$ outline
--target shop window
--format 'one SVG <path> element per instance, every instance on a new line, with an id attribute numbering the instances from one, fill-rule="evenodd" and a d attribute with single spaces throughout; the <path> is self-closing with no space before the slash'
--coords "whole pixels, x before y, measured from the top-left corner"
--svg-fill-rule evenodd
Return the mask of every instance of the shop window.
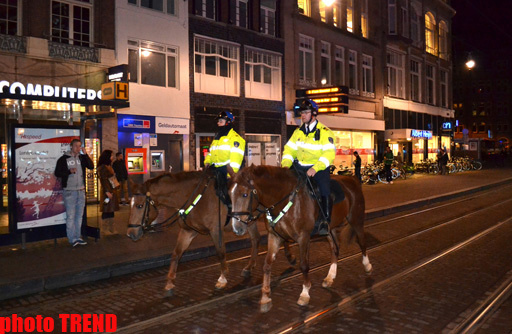
<path id="1" fill-rule="evenodd" d="M 260 15 L 260 31 L 265 34 L 271 35 L 272 36 L 276 36 L 276 0 L 261 0 Z"/>
<path id="2" fill-rule="evenodd" d="M 92 33 L 91 33 L 93 24 L 92 19 L 92 0 L 82 0 L 79 5 L 72 1 L 52 1 L 51 16 L 51 40 L 55 42 L 89 47 L 92 42 Z"/>
<path id="3" fill-rule="evenodd" d="M 128 3 L 135 5 L 139 7 L 146 8 L 162 12 L 173 15 L 176 15 L 176 0 L 128 0 Z"/>
<path id="4" fill-rule="evenodd" d="M 11 35 L 18 35 L 19 29 L 19 22 L 18 15 L 19 17 L 20 0 L 0 0 L 0 34 Z"/>
<path id="5" fill-rule="evenodd" d="M 248 48 L 245 49 L 245 93 L 246 97 L 273 100 L 282 100 L 281 74 L 282 55 Z"/>
<path id="6" fill-rule="evenodd" d="M 230 43 L 211 40 L 196 36 L 194 42 L 195 71 L 194 82 L 195 91 L 214 94 L 239 95 L 239 46 Z"/>
<path id="7" fill-rule="evenodd" d="M 166 87 L 178 88 L 178 49 L 175 47 L 168 46 L 151 42 L 130 40 L 128 43 L 129 47 L 128 54 L 130 77 L 131 82 L 147 85 Z"/>

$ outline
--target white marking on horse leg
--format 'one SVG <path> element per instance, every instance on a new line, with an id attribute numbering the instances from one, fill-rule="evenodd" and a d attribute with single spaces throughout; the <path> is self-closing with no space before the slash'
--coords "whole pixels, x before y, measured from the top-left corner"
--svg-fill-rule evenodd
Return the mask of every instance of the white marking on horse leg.
<path id="1" fill-rule="evenodd" d="M 215 286 L 218 289 L 223 289 L 227 284 L 227 280 L 223 274 L 221 274 Z"/>
<path id="2" fill-rule="evenodd" d="M 332 281 L 333 280 L 336 278 L 337 272 L 337 263 L 331 263 L 328 275 L 328 279 L 329 277 Z"/>
<path id="3" fill-rule="evenodd" d="M 309 293 L 309 288 L 304 285 L 303 284 L 303 289 L 300 295 L 301 297 L 305 297 L 310 298 Z"/>
<path id="4" fill-rule="evenodd" d="M 304 285 L 303 284 L 303 289 L 301 293 L 298 302 L 297 300 L 298 305 L 303 306 L 307 305 L 309 303 L 310 297 L 309 292 L 309 288 Z"/>
<path id="5" fill-rule="evenodd" d="M 133 208 L 135 200 L 135 196 L 133 196 L 131 200 L 130 207 Z"/>
<path id="6" fill-rule="evenodd" d="M 370 272 L 372 270 L 372 266 L 369 260 L 368 256 L 363 256 L 363 258 L 362 263 L 364 267 L 366 272 Z"/>

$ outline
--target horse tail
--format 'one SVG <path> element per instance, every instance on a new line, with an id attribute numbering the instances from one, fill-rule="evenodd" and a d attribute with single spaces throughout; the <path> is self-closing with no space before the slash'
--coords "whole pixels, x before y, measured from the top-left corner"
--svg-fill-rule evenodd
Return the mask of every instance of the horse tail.
<path id="1" fill-rule="evenodd" d="M 345 193 L 346 199 L 348 200 L 349 206 L 348 215 L 347 213 L 346 219 L 350 228 L 349 241 L 350 241 L 359 234 L 360 234 L 364 226 L 365 210 L 365 202 L 364 195 L 362 191 L 362 187 L 358 179 L 353 177 L 342 177 L 339 181 Z"/>

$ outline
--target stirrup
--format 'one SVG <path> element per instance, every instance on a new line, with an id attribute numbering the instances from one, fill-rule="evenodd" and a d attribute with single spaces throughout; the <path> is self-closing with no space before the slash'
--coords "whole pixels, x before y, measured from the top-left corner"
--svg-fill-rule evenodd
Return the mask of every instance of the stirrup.
<path id="1" fill-rule="evenodd" d="M 321 222 L 318 229 L 318 233 L 316 233 L 320 236 L 325 236 L 329 235 L 329 224 L 326 222 Z"/>

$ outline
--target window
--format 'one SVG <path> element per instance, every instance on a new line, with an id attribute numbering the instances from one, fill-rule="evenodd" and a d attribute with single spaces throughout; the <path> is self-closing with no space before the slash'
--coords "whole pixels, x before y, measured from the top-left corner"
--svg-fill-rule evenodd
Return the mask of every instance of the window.
<path id="1" fill-rule="evenodd" d="M 19 7 L 18 0 L 0 0 L 0 34 L 11 35 L 17 35 L 19 30 L 18 25 L 19 20 L 18 19 L 18 9 Z"/>
<path id="2" fill-rule="evenodd" d="M 262 33 L 268 34 L 274 36 L 276 35 L 276 0 L 261 0 L 260 15 L 260 29 Z"/>
<path id="3" fill-rule="evenodd" d="M 418 102 L 420 102 L 421 96 L 420 94 L 421 90 L 420 80 L 421 74 L 421 66 L 419 62 L 414 60 L 411 60 L 410 65 L 410 90 L 411 100 Z"/>
<path id="4" fill-rule="evenodd" d="M 447 108 L 448 108 L 448 72 L 441 69 L 440 74 L 440 78 L 441 98 L 441 106 Z"/>
<path id="5" fill-rule="evenodd" d="M 369 30 L 368 17 L 368 0 L 362 0 L 361 3 L 361 32 L 363 37 L 365 38 L 369 38 L 369 33 L 368 28 Z"/>
<path id="6" fill-rule="evenodd" d="M 362 60 L 362 67 L 363 75 L 362 92 L 363 96 L 371 97 L 375 96 L 374 92 L 373 75 L 373 59 L 371 56 L 365 55 L 363 53 Z"/>
<path id="7" fill-rule="evenodd" d="M 230 16 L 231 22 L 240 27 L 244 28 L 248 28 L 248 0 L 230 0 Z"/>
<path id="8" fill-rule="evenodd" d="M 129 3 L 136 5 L 136 6 L 155 10 L 169 14 L 174 15 L 176 15 L 176 0 L 128 0 Z"/>
<path id="9" fill-rule="evenodd" d="M 195 91 L 215 94 L 234 95 L 239 95 L 239 45 L 220 41 L 212 40 L 196 36 L 194 42 L 194 83 Z"/>
<path id="10" fill-rule="evenodd" d="M 330 85 L 331 83 L 331 68 L 330 43 L 324 42 L 322 40 L 321 45 L 321 82 L 323 85 L 326 84 Z"/>
<path id="11" fill-rule="evenodd" d="M 352 50 L 349 50 L 349 74 L 348 72 L 349 78 L 349 93 L 355 95 L 359 94 L 358 88 L 357 67 L 357 52 Z"/>
<path id="12" fill-rule="evenodd" d="M 388 80 L 387 84 L 388 86 L 388 95 L 397 97 L 404 98 L 404 74 L 403 57 L 402 55 L 392 51 L 387 51 L 387 58 Z"/>
<path id="13" fill-rule="evenodd" d="M 299 54 L 299 81 L 303 84 L 308 84 L 310 85 L 314 83 L 314 55 L 313 51 L 314 43 L 314 39 L 310 37 L 304 35 L 300 35 Z"/>
<path id="14" fill-rule="evenodd" d="M 426 103 L 431 104 L 435 104 L 435 81 L 434 66 L 426 64 L 426 82 L 427 80 L 426 89 L 426 99 L 427 97 Z"/>
<path id="15" fill-rule="evenodd" d="M 448 27 L 446 23 L 447 22 L 441 21 L 439 25 L 439 54 L 441 58 L 447 60 L 449 59 L 448 38 Z"/>
<path id="16" fill-rule="evenodd" d="M 401 10 L 401 35 L 405 37 L 409 37 L 409 26 L 408 19 L 409 21 L 408 6 L 408 2 L 406 2 L 402 5 Z"/>
<path id="17" fill-rule="evenodd" d="M 323 1 L 319 1 L 319 12 L 321 20 L 321 21 L 325 23 L 326 21 L 326 6 L 324 2 Z"/>
<path id="18" fill-rule="evenodd" d="M 334 81 L 337 86 L 344 85 L 345 83 L 345 69 L 344 52 L 344 48 L 342 47 L 336 46 L 335 51 L 335 73 Z"/>
<path id="19" fill-rule="evenodd" d="M 130 81 L 136 83 L 164 87 L 178 88 L 178 49 L 175 47 L 146 41 L 128 40 L 129 47 L 128 52 L 128 63 L 130 75 Z"/>
<path id="20" fill-rule="evenodd" d="M 336 27 L 341 28 L 341 1 L 336 1 L 336 2 L 332 4 L 333 18 L 333 25 Z"/>
<path id="21" fill-rule="evenodd" d="M 281 100 L 282 96 L 281 73 L 282 55 L 254 49 L 246 48 L 245 53 L 245 96 L 251 98 L 257 98 L 275 100 Z"/>
<path id="22" fill-rule="evenodd" d="M 411 36 L 410 36 L 415 46 L 418 46 L 421 40 L 420 33 L 420 17 L 419 12 L 414 5 L 412 7 L 411 5 L 410 16 L 411 16 L 410 21 L 410 32 Z"/>
<path id="23" fill-rule="evenodd" d="M 311 17 L 311 0 L 299 0 L 297 1 L 299 12 L 299 13 L 303 14 L 303 15 Z"/>
<path id="24" fill-rule="evenodd" d="M 391 35 L 395 35 L 397 32 L 396 8 L 396 0 L 388 0 L 388 33 Z"/>
<path id="25" fill-rule="evenodd" d="M 75 2 L 56 1 L 52 1 L 51 34 L 52 32 L 51 40 L 55 42 L 90 47 L 92 40 L 92 0 L 83 0 L 80 5 L 73 3 Z"/>
<path id="26" fill-rule="evenodd" d="M 194 0 L 195 8 L 195 14 L 199 16 L 200 16 L 214 20 L 216 17 L 216 0 Z"/>
<path id="27" fill-rule="evenodd" d="M 485 127 L 486 123 L 484 122 L 480 122 L 479 129 L 478 127 L 478 132 L 485 132 Z"/>
<path id="28" fill-rule="evenodd" d="M 436 55 L 435 40 L 435 20 L 432 14 L 430 13 L 426 13 L 425 16 L 425 38 L 426 52 L 432 54 Z"/>
<path id="29" fill-rule="evenodd" d="M 347 20 L 347 31 L 352 32 L 353 32 L 353 0 L 347 0 L 346 18 Z"/>

